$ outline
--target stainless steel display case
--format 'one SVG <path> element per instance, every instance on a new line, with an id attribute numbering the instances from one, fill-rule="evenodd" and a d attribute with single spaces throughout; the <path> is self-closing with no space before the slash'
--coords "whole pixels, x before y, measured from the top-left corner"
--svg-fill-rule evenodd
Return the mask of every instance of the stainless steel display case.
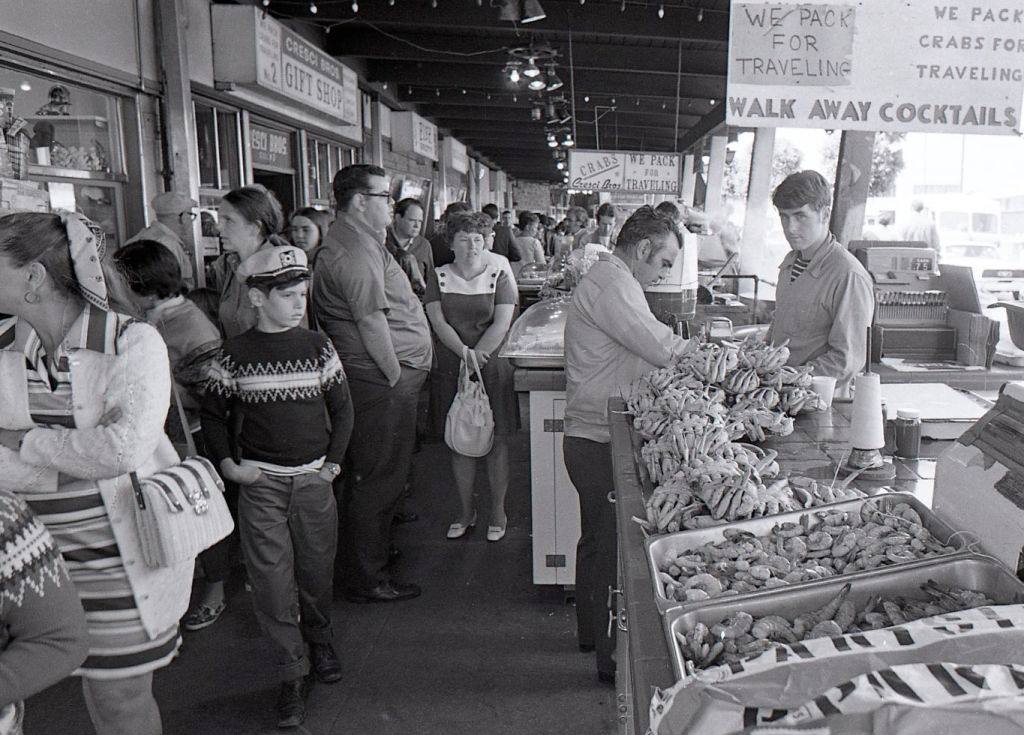
<path id="1" fill-rule="evenodd" d="M 661 613 L 680 607 L 699 607 L 714 603 L 722 597 L 712 597 L 710 601 L 684 602 L 668 599 L 658 577 L 659 563 L 668 553 L 697 548 L 707 543 L 717 543 L 725 539 L 724 532 L 729 529 L 747 532 L 760 536 L 768 534 L 774 526 L 787 522 L 798 523 L 806 515 L 812 529 L 818 524 L 814 513 L 838 510 L 859 513 L 863 505 L 870 503 L 884 510 L 900 503 L 907 503 L 920 515 L 923 525 L 940 543 L 956 548 L 958 553 L 963 553 L 965 542 L 963 536 L 938 517 L 926 506 L 912 495 L 901 493 L 889 493 L 770 516 L 653 537 L 645 542 L 646 551 L 656 602 Z M 767 595 L 779 591 L 818 585 L 840 577 L 845 581 L 857 576 L 870 575 L 874 571 L 859 571 L 825 579 L 791 584 L 784 588 L 776 588 L 742 595 L 753 597 Z M 937 557 L 927 557 L 916 561 L 897 564 L 887 563 L 884 569 L 900 568 L 930 563 Z"/>
<path id="2" fill-rule="evenodd" d="M 976 555 L 932 559 L 925 563 L 884 568 L 872 572 L 836 577 L 810 585 L 799 585 L 773 589 L 771 593 L 718 598 L 700 607 L 672 609 L 665 617 L 665 630 L 675 675 L 680 679 L 685 677 L 685 662 L 676 638 L 677 633 L 685 635 L 699 623 L 711 626 L 743 610 L 755 618 L 769 615 L 779 615 L 791 620 L 801 614 L 819 608 L 835 597 L 846 583 L 852 585 L 848 598 L 860 609 L 872 594 L 887 597 L 901 596 L 910 599 L 922 599 L 926 597 L 919 587 L 930 579 L 944 585 L 979 591 L 999 604 L 1024 603 L 1024 585 L 1004 565 Z"/>

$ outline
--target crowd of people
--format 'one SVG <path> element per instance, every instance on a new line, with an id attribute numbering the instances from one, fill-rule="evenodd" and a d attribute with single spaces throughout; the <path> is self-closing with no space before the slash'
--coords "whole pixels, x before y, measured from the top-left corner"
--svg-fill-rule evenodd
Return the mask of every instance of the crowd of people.
<path id="1" fill-rule="evenodd" d="M 577 552 L 577 626 L 580 651 L 594 651 L 599 679 L 615 681 L 614 642 L 603 633 L 616 560 L 607 403 L 646 370 L 669 364 L 685 345 L 648 308 L 643 290 L 668 274 L 683 247 L 679 210 L 672 203 L 640 207 L 618 229 L 613 205 L 602 205 L 591 228 L 585 210 L 573 207 L 552 231 L 542 230 L 540 217 L 524 213 L 517 228 L 491 204 L 478 213 L 462 202 L 448 206 L 432 239 L 421 236 L 426 207 L 415 199 L 392 203 L 387 174 L 374 165 L 344 167 L 333 180 L 336 216 L 305 208 L 286 221 L 274 195 L 257 185 L 225 194 L 218 213 L 223 253 L 207 267 L 205 288 L 187 288 L 193 275 L 169 243 L 191 218 L 195 202 L 173 194 L 157 197 L 158 221 L 111 256 L 102 229 L 78 214 L 16 213 L 0 219 L 0 455 L 0 727 L 20 719 L 21 700 L 73 672 L 80 677 L 88 713 L 99 735 L 153 735 L 162 732 L 152 673 L 174 660 L 185 631 L 213 626 L 227 607 L 224 588 L 239 556 L 281 683 L 276 709 L 278 727 L 299 727 L 313 682 L 336 683 L 343 673 L 332 643 L 332 603 L 336 581 L 353 603 L 394 603 L 421 595 L 418 585 L 393 577 L 393 526 L 416 518 L 406 506 L 416 442 L 439 437 L 467 365 L 478 366 L 493 418 L 493 445 L 484 456 L 450 455 L 459 512 L 444 534 L 454 541 L 468 536 L 485 510 L 488 542 L 500 542 L 506 534 L 510 436 L 519 426 L 509 364 L 498 355 L 518 308 L 515 267 L 596 246 L 596 260 L 572 293 L 565 328 L 566 382 L 564 462 L 580 500 L 581 536 Z M 828 231 L 832 189 L 822 175 L 807 170 L 787 177 L 772 195 L 792 252 L 782 261 L 776 314 L 767 339 L 790 344 L 791 364 L 807 364 L 845 384 L 861 368 L 872 309 L 870 278 Z M 178 464 L 192 446 L 219 469 L 237 530 L 193 558 L 153 565 L 135 520 L 140 481 Z M 479 508 L 475 477 L 482 458 L 489 484 L 487 508 Z M 191 588 L 197 566 L 203 583 Z"/>
<path id="2" fill-rule="evenodd" d="M 219 202 L 218 229 L 223 252 L 206 269 L 205 287 L 198 288 L 185 233 L 195 216 L 196 202 L 175 193 L 160 194 L 153 202 L 155 222 L 111 254 L 101 229 L 80 215 L 29 213 L 0 216 L 0 313 L 0 377 L 9 400 L 0 408 L 0 522 L 5 536 L 21 543 L 0 550 L 28 563 L 5 564 L 0 607 L 6 637 L 0 639 L 0 707 L 20 717 L 21 700 L 72 672 L 80 676 L 89 714 L 99 735 L 160 733 L 160 714 L 152 692 L 153 672 L 171 663 L 181 644 L 181 633 L 214 625 L 226 609 L 225 583 L 242 560 L 258 621 L 271 647 L 281 684 L 275 712 L 281 728 L 301 725 L 310 686 L 339 681 L 342 672 L 332 641 L 331 604 L 337 579 L 347 600 L 383 604 L 417 597 L 421 588 L 392 575 L 394 524 L 416 518 L 403 504 L 411 489 L 412 457 L 419 441 L 439 438 L 465 361 L 478 365 L 494 419 L 494 445 L 483 459 L 450 453 L 459 512 L 444 534 L 451 541 L 465 537 L 477 525 L 477 468 L 487 469 L 486 539 L 498 543 L 506 535 L 510 437 L 519 427 L 510 365 L 497 355 L 519 307 L 515 273 L 527 263 L 546 264 L 586 232 L 587 212 L 574 207 L 557 227 L 548 217 L 523 212 L 516 226 L 492 204 L 477 213 L 461 202 L 448 207 L 432 239 L 422 236 L 426 206 L 413 198 L 393 203 L 385 170 L 361 163 L 341 170 L 333 181 L 336 214 L 305 207 L 286 220 L 274 194 L 255 184 L 231 191 Z M 190 438 L 221 474 L 237 531 L 184 564 L 147 566 L 133 517 L 134 481 L 174 465 L 187 454 Z M 615 210 L 607 204 L 598 214 L 594 241 L 611 236 Z M 193 594 L 193 569 L 202 574 Z"/>

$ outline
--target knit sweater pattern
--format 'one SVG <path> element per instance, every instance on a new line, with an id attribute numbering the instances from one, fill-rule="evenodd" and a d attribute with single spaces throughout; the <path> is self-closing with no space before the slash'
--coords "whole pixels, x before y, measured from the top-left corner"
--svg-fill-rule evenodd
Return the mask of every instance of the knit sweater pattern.
<path id="1" fill-rule="evenodd" d="M 28 509 L 22 501 L 6 493 L 0 493 L 0 611 L 10 604 L 21 607 L 28 592 L 43 598 L 48 579 L 58 587 L 67 580 L 66 571 L 52 538 L 43 525 Z"/>
<path id="2" fill-rule="evenodd" d="M 266 333 L 254 328 L 225 342 L 220 357 L 212 364 L 202 414 L 204 433 L 211 453 L 217 461 L 232 456 L 285 466 L 303 465 L 325 455 L 328 461 L 341 462 L 348 436 L 338 443 L 331 419 L 342 414 L 349 398 L 344 368 L 330 340 L 321 334 L 298 327 L 279 333 Z M 237 435 L 237 447 L 231 438 Z M 238 434 L 233 428 L 241 424 Z"/>

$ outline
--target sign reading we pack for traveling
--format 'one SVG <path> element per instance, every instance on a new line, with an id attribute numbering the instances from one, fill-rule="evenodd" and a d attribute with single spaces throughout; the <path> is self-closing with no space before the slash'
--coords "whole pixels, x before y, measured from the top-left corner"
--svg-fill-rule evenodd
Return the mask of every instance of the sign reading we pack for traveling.
<path id="1" fill-rule="evenodd" d="M 571 188 L 598 191 L 677 194 L 680 188 L 680 155 L 675 153 L 630 152 L 570 149 L 568 163 Z"/>
<path id="2" fill-rule="evenodd" d="M 856 2 L 802 2 L 779 0 L 766 3 L 734 2 L 731 7 L 726 123 L 746 127 L 799 127 L 877 131 L 915 131 L 981 134 L 1013 134 L 1021 131 L 1021 108 L 1024 95 L 1024 5 L 1018 0 L 975 0 L 959 3 L 886 0 L 860 0 Z"/>

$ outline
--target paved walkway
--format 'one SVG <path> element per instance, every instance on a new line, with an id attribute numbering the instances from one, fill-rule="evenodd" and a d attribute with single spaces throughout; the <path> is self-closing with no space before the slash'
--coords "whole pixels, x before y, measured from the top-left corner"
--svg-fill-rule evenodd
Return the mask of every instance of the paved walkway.
<path id="1" fill-rule="evenodd" d="M 531 581 L 528 440 L 522 433 L 514 443 L 508 534 L 501 543 L 489 543 L 484 539 L 485 517 L 467 540 L 447 541 L 443 534 L 457 507 L 445 448 L 432 444 L 416 457 L 419 481 L 413 503 L 421 520 L 400 527 L 397 541 L 405 554 L 397 566 L 397 578 L 422 584 L 424 595 L 413 601 L 380 605 L 355 605 L 338 598 L 335 609 L 336 647 L 345 667 L 345 678 L 335 686 L 316 685 L 310 700 L 310 714 L 299 735 L 525 735 L 603 735 L 612 732 L 614 690 L 597 682 L 592 657 L 576 652 L 574 611 L 560 588 L 534 586 Z M 180 659 L 156 675 L 155 688 L 163 715 L 166 735 L 275 733 L 273 709 L 277 687 L 265 642 L 256 624 L 247 594 L 237 586 L 229 592 L 230 608 L 215 626 L 186 636 Z M 92 733 L 76 678 L 57 685 L 28 701 L 25 735 Z M 487 508 L 486 479 L 482 470 L 478 479 L 485 495 L 479 507 Z"/>

